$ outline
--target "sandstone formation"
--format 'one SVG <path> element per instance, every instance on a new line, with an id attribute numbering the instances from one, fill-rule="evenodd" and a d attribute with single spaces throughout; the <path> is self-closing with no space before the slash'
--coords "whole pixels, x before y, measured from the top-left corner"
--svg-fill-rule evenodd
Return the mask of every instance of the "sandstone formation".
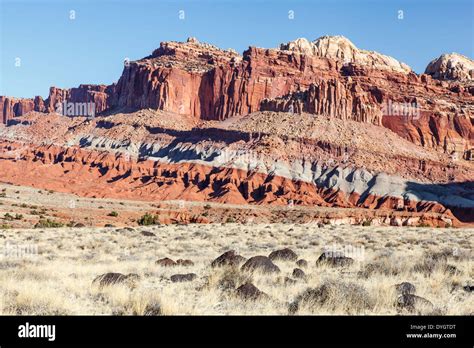
<path id="1" fill-rule="evenodd" d="M 430 62 L 426 68 L 425 73 L 426 74 L 433 76 L 433 78 L 447 80 L 474 80 L 474 61 L 462 55 L 454 53 L 449 54 L 444 54 Z"/>
<path id="2" fill-rule="evenodd" d="M 110 87 L 103 85 L 81 85 L 77 88 L 65 89 L 51 87 L 48 98 L 44 101 L 42 97 L 37 96 L 33 99 L 23 98 L 12 98 L 0 96 L 0 107 L 2 111 L 2 123 L 6 124 L 14 118 L 28 113 L 32 111 L 52 113 L 58 111 L 58 105 L 66 101 L 72 103 L 86 103 L 91 102 L 95 104 L 95 113 L 100 113 L 104 111 L 110 106 L 108 100 L 110 91 Z"/>
<path id="3" fill-rule="evenodd" d="M 342 36 L 323 36 L 311 42 L 304 38 L 300 38 L 285 44 L 280 45 L 281 49 L 299 53 L 302 54 L 328 58 L 341 61 L 345 63 L 355 63 L 359 65 L 364 65 L 376 69 L 384 69 L 398 72 L 407 73 L 412 71 L 408 65 L 404 64 L 389 56 L 378 53 L 359 49 L 349 40 Z"/>
<path id="4" fill-rule="evenodd" d="M 382 54 L 361 50 L 344 37 L 323 37 L 312 42 L 301 38 L 283 45 L 278 49 L 251 47 L 241 55 L 232 50 L 223 50 L 192 38 L 185 42 L 164 42 L 148 57 L 127 63 L 118 82 L 111 85 L 83 85 L 69 89 L 51 87 L 48 98 L 22 99 L 0 97 L 4 127 L 0 126 L 0 178 L 5 181 L 70 192 L 91 197 L 115 197 L 128 199 L 201 201 L 218 203 L 292 206 L 296 205 L 388 211 L 382 218 L 346 216 L 347 221 L 367 224 L 414 225 L 427 223 L 444 227 L 472 221 L 474 206 L 472 190 L 474 147 L 474 87 L 470 81 L 471 60 L 458 56 L 443 57 L 429 64 L 426 74 L 418 75 L 403 63 Z M 75 103 L 93 102 L 98 118 L 64 117 L 57 113 L 57 106 L 65 101 Z M 208 222 L 207 217 L 176 213 L 173 222 Z M 238 255 L 228 254 L 221 263 L 239 264 L 244 260 Z"/>
<path id="5" fill-rule="evenodd" d="M 3 124 L 7 124 L 9 120 L 13 119 L 14 117 L 23 115 L 28 113 L 32 111 L 45 112 L 46 110 L 45 104 L 42 98 L 38 96 L 33 99 L 12 98 L 8 97 L 0 96 L 0 109 L 2 112 L 2 117 L 1 119 Z"/>
<path id="6" fill-rule="evenodd" d="M 240 56 L 234 50 L 223 50 L 192 38 L 185 42 L 164 42 L 148 57 L 127 63 L 116 85 L 81 85 L 77 88 L 67 89 L 51 88 L 48 98 L 43 102 L 40 97 L 33 99 L 16 99 L 1 97 L 2 123 L 31 111 L 54 112 L 56 104 L 66 100 L 76 103 L 94 101 L 97 113 L 148 108 L 168 111 L 208 120 L 221 120 L 237 115 L 244 115 L 261 110 L 292 112 L 305 112 L 385 126 L 406 139 L 424 147 L 432 147 L 449 154 L 465 158 L 473 145 L 472 123 L 474 104 L 474 86 L 465 83 L 472 79 L 472 60 L 459 55 L 444 55 L 429 64 L 425 75 L 416 75 L 409 67 L 393 58 L 374 52 L 359 49 L 346 38 L 339 36 L 324 36 L 312 42 L 302 38 L 280 46 L 280 50 L 251 47 Z M 405 107 L 414 109 L 407 113 L 394 112 L 394 108 Z"/>

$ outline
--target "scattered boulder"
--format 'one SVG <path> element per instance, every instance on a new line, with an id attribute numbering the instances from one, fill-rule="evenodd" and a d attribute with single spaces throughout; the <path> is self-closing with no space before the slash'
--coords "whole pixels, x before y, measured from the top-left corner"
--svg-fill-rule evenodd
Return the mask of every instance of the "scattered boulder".
<path id="1" fill-rule="evenodd" d="M 238 288 L 236 289 L 236 293 L 241 299 L 246 300 L 252 300 L 254 301 L 260 299 L 267 298 L 268 296 L 263 292 L 259 290 L 256 286 L 249 282 L 246 282 L 246 283 L 242 285 Z"/>
<path id="2" fill-rule="evenodd" d="M 229 250 L 214 260 L 211 264 L 212 267 L 233 266 L 238 266 L 242 263 L 245 262 L 246 259 L 240 255 L 236 254 L 237 253 L 233 250 Z"/>
<path id="3" fill-rule="evenodd" d="M 323 252 L 325 253 L 321 254 L 319 258 L 317 259 L 316 264 L 327 264 L 331 266 L 337 267 L 338 266 L 346 266 L 351 265 L 354 261 L 353 259 L 345 256 L 342 253 L 338 252 Z"/>
<path id="4" fill-rule="evenodd" d="M 417 308 L 421 306 L 432 308 L 433 308 L 433 304 L 428 300 L 422 297 L 412 294 L 401 294 L 397 299 L 397 305 L 399 308 L 406 309 L 409 311 L 413 311 Z"/>
<path id="5" fill-rule="evenodd" d="M 416 291 L 416 287 L 411 283 L 407 282 L 403 282 L 395 285 L 396 291 L 400 294 L 414 294 Z"/>
<path id="6" fill-rule="evenodd" d="M 301 259 L 297 261 L 296 260 L 296 265 L 302 268 L 304 268 L 308 267 L 308 263 L 305 259 Z"/>
<path id="7" fill-rule="evenodd" d="M 241 268 L 242 271 L 259 271 L 263 273 L 279 273 L 280 271 L 279 267 L 274 264 L 271 259 L 265 256 L 255 256 L 253 257 L 252 257 L 243 264 Z"/>
<path id="8" fill-rule="evenodd" d="M 151 232 L 147 231 L 141 231 L 141 233 L 143 236 L 150 237 L 155 237 L 155 234 Z"/>
<path id="9" fill-rule="evenodd" d="M 177 265 L 182 266 L 193 266 L 194 264 L 194 262 L 188 259 L 178 259 L 176 262 Z"/>
<path id="10" fill-rule="evenodd" d="M 284 248 L 284 249 L 274 251 L 270 253 L 269 257 L 272 261 L 279 260 L 292 261 L 296 261 L 298 258 L 297 254 L 292 250 L 288 248 Z"/>
<path id="11" fill-rule="evenodd" d="M 177 263 L 173 260 L 169 258 L 165 257 L 165 258 L 160 259 L 155 262 L 155 264 L 156 264 L 163 267 L 172 267 L 177 265 Z"/>
<path id="12" fill-rule="evenodd" d="M 133 289 L 136 287 L 136 283 L 140 280 L 140 275 L 133 273 L 125 275 L 121 273 L 115 273 L 111 272 L 100 275 L 93 280 L 92 284 L 97 285 L 101 288 L 118 284 L 122 284 L 127 286 Z"/>
<path id="13" fill-rule="evenodd" d="M 292 276 L 297 279 L 302 279 L 306 278 L 306 275 L 304 271 L 298 268 L 295 268 L 292 273 Z"/>
<path id="14" fill-rule="evenodd" d="M 192 281 L 197 278 L 197 275 L 193 273 L 190 273 L 186 274 L 176 274 L 171 276 L 170 279 L 173 282 L 185 282 Z"/>
<path id="15" fill-rule="evenodd" d="M 463 286 L 463 290 L 464 290 L 471 293 L 472 292 L 474 292 L 474 286 L 472 285 L 465 285 L 467 286 Z"/>

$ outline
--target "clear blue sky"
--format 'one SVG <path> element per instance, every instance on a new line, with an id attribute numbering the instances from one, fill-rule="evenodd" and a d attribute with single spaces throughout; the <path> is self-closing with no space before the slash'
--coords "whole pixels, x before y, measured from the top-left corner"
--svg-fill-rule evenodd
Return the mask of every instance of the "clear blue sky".
<path id="1" fill-rule="evenodd" d="M 474 58 L 473 0 L 312 0 L 261 1 L 233 0 L 229 1 L 191 0 L 186 1 L 118 0 L 0 0 L 1 55 L 0 94 L 19 97 L 47 96 L 50 86 L 73 87 L 83 83 L 109 84 L 118 80 L 122 71 L 124 58 L 139 59 L 151 53 L 162 41 L 173 40 L 184 41 L 190 35 L 223 48 L 233 48 L 242 53 L 250 44 L 262 47 L 276 47 L 280 44 L 302 36 L 312 40 L 323 35 L 344 35 L 361 48 L 388 54 L 408 64 L 417 72 L 422 72 L 430 60 L 446 52 L 457 52 Z M 179 20 L 179 10 L 185 10 L 185 20 Z M 404 20 L 398 20 L 398 10 L 404 10 Z M 15 67 L 16 57 L 21 58 L 21 67 Z M 290 20 L 287 13 L 294 10 L 295 18 Z M 75 20 L 69 19 L 71 9 L 75 11 Z"/>

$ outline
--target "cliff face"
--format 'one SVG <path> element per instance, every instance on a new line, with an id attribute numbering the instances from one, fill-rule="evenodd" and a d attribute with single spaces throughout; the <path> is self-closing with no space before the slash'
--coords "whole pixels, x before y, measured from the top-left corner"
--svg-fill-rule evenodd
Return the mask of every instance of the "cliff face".
<path id="1" fill-rule="evenodd" d="M 50 88 L 49 96 L 45 102 L 47 112 L 53 112 L 57 109 L 58 103 L 61 103 L 65 101 L 75 103 L 94 102 L 96 108 L 95 112 L 100 113 L 106 110 L 110 107 L 109 102 L 112 92 L 112 87 L 104 85 L 80 85 L 78 88 L 64 89 L 53 87 Z"/>
<path id="2" fill-rule="evenodd" d="M 96 102 L 96 112 L 151 108 L 211 120 L 222 120 L 235 115 L 244 115 L 261 110 L 303 112 L 385 126 L 405 138 L 417 144 L 450 153 L 454 151 L 460 154 L 474 146 L 473 122 L 474 108 L 474 87 L 464 77 L 472 71 L 469 67 L 472 61 L 464 56 L 460 66 L 452 60 L 439 59 L 428 66 L 426 75 L 417 75 L 406 65 L 390 57 L 374 52 L 361 50 L 344 37 L 326 37 L 310 42 L 302 38 L 282 45 L 279 50 L 251 47 L 240 56 L 235 51 L 225 50 L 190 39 L 185 43 L 165 42 L 149 56 L 126 65 L 118 82 L 112 86 L 96 85 L 84 85 L 70 89 L 51 88 L 49 96 L 44 102 L 39 98 L 18 100 L 2 97 L 0 103 L 3 108 L 2 123 L 30 111 L 53 112 L 57 103 L 66 100 L 73 102 Z"/>
<path id="3" fill-rule="evenodd" d="M 0 96 L 0 104 L 1 116 L 2 123 L 7 124 L 9 120 L 13 119 L 14 117 L 23 115 L 31 111 L 45 112 L 46 111 L 43 99 L 38 96 L 33 99 L 17 98 L 12 98 L 8 97 Z"/>
<path id="4" fill-rule="evenodd" d="M 53 112 L 57 111 L 58 103 L 65 101 L 76 103 L 94 102 L 96 107 L 95 113 L 99 113 L 105 111 L 110 107 L 109 103 L 109 99 L 112 94 L 112 87 L 104 85 L 80 85 L 78 88 L 64 89 L 53 87 L 50 88 L 49 95 L 46 100 L 39 96 L 32 98 L 13 98 L 0 96 L 0 107 L 2 118 L 2 123 L 6 124 L 15 117 L 20 116 L 32 111 L 41 112 Z"/>
<path id="5" fill-rule="evenodd" d="M 290 51 L 273 50 L 251 47 L 240 56 L 233 52 L 220 50 L 214 47 L 191 40 L 186 43 L 165 43 L 149 57 L 131 64 L 125 68 L 116 88 L 117 107 L 143 108 L 148 107 L 184 114 L 189 114 L 199 118 L 220 120 L 236 115 L 243 115 L 260 110 L 260 105 L 263 99 L 272 98 L 305 88 L 318 79 L 317 75 L 329 77 L 337 73 L 337 63 L 325 58 L 311 57 L 296 55 Z"/>

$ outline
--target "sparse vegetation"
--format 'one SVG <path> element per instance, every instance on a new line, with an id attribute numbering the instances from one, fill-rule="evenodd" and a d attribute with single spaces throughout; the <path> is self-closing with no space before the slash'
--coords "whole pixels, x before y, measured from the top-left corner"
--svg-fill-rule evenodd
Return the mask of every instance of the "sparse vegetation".
<path id="1" fill-rule="evenodd" d="M 38 223 L 33 227 L 38 228 L 56 228 L 63 227 L 64 225 L 63 223 L 55 221 L 49 219 L 43 220 L 45 219 L 40 219 Z"/>
<path id="2" fill-rule="evenodd" d="M 312 225 L 280 224 L 227 225 L 211 224 L 168 225 L 127 228 L 105 228 L 58 229 L 41 233 L 32 229 L 19 231 L 0 227 L 7 241 L 20 243 L 33 237 L 40 249 L 39 258 L 48 262 L 26 263 L 20 267 L 0 267 L 0 314 L 33 314 L 200 315 L 256 315 L 321 314 L 365 314 L 380 315 L 415 314 L 470 315 L 474 306 L 474 298 L 462 288 L 472 280 L 474 229 L 405 228 L 402 236 L 396 227 L 333 226 L 320 229 Z M 225 251 L 233 249 L 246 258 L 265 254 L 289 246 L 300 258 L 308 261 L 304 267 L 305 279 L 293 278 L 294 261 L 274 260 L 282 272 L 274 274 L 266 274 L 243 272 L 239 266 L 210 267 L 211 262 Z M 345 266 L 315 265 L 324 248 L 335 245 L 355 247 L 365 245 L 364 252 L 356 262 Z M 416 288 L 416 294 L 430 301 L 434 307 L 418 307 L 412 311 L 396 307 L 398 295 L 394 285 L 402 282 L 411 282 Z M 91 288 L 92 280 L 106 272 L 139 273 L 140 279 L 133 290 L 119 284 L 100 289 Z M 266 295 L 255 299 L 246 300 L 236 296 L 236 289 L 249 282 Z M 158 266 L 154 261 L 165 257 L 193 260 L 193 264 L 179 268 Z M 178 273 L 196 273 L 197 278 L 188 283 L 172 283 L 170 277 Z M 152 243 L 154 239 L 141 233 L 145 231 L 153 233 L 159 238 L 159 243 Z M 152 222 L 154 215 L 146 214 L 144 221 Z M 434 235 L 438 244 L 431 244 Z"/>
<path id="3" fill-rule="evenodd" d="M 12 221 L 14 220 L 14 216 L 13 216 L 9 213 L 5 213 L 3 219 L 7 221 Z"/>
<path id="4" fill-rule="evenodd" d="M 119 213 L 115 211 L 113 211 L 109 213 L 108 216 L 113 217 L 118 217 L 119 215 Z"/>
<path id="5" fill-rule="evenodd" d="M 147 213 L 146 214 L 139 218 L 139 219 L 137 222 L 139 225 L 144 226 L 154 225 L 159 224 L 159 217 L 156 215 L 154 215 Z"/>

